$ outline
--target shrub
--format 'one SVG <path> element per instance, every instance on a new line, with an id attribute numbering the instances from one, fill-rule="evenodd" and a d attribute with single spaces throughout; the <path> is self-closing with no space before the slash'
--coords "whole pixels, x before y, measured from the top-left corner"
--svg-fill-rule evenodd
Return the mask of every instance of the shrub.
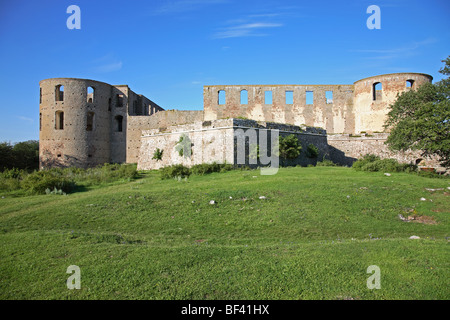
<path id="1" fill-rule="evenodd" d="M 366 154 L 360 159 L 359 159 L 353 163 L 352 167 L 356 170 L 361 171 L 363 167 L 369 163 L 379 160 L 380 160 L 380 157 L 372 154 Z"/>
<path id="2" fill-rule="evenodd" d="M 418 176 L 429 178 L 433 178 L 448 179 L 450 178 L 450 176 L 441 175 L 433 171 L 425 171 L 421 170 L 417 172 Z"/>
<path id="3" fill-rule="evenodd" d="M 186 178 L 190 176 L 192 171 L 188 168 L 180 164 L 176 165 L 173 165 L 164 167 L 160 169 L 161 175 L 161 179 L 180 178 Z"/>
<path id="4" fill-rule="evenodd" d="M 337 166 L 337 164 L 336 164 L 330 160 L 326 159 L 325 159 L 321 162 L 317 162 L 316 166 Z"/>
<path id="5" fill-rule="evenodd" d="M 195 165 L 190 168 L 192 174 L 197 175 L 202 175 L 211 173 L 216 172 L 224 172 L 229 171 L 234 169 L 234 166 L 230 164 L 225 163 L 223 164 L 218 164 L 214 162 L 212 163 L 206 163 Z"/>
<path id="6" fill-rule="evenodd" d="M 157 161 L 162 160 L 163 152 L 164 151 L 158 148 L 156 148 L 156 150 L 154 152 L 152 159 L 157 160 Z"/>
<path id="7" fill-rule="evenodd" d="M 279 154 L 281 158 L 286 159 L 295 159 L 300 155 L 302 148 L 302 147 L 298 139 L 295 135 L 292 134 L 285 137 L 281 136 L 279 138 Z"/>
<path id="8" fill-rule="evenodd" d="M 309 158 L 316 158 L 318 157 L 319 151 L 318 147 L 313 144 L 310 144 L 307 146 L 306 155 Z"/>
<path id="9" fill-rule="evenodd" d="M 45 194 L 46 189 L 54 190 L 55 188 L 64 192 L 68 193 L 72 191 L 75 187 L 75 182 L 72 180 L 62 175 L 62 170 L 52 170 L 40 171 L 36 171 L 28 175 L 22 180 L 21 184 L 21 188 L 31 193 L 38 194 Z"/>
<path id="10" fill-rule="evenodd" d="M 410 164 L 401 164 L 395 159 L 381 159 L 377 156 L 368 154 L 363 157 L 363 158 L 358 160 L 353 164 L 353 168 L 360 171 L 379 172 L 379 171 L 390 172 L 414 172 L 417 170 L 417 166 Z"/>

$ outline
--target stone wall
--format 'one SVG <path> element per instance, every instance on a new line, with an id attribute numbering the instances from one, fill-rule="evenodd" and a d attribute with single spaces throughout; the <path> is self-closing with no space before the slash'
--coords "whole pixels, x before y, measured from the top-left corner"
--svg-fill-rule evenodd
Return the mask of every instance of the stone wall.
<path id="1" fill-rule="evenodd" d="M 163 108 L 144 96 L 135 93 L 126 85 L 118 85 L 114 86 L 101 82 L 87 79 L 65 78 L 53 78 L 40 81 L 40 168 L 76 166 L 77 167 L 91 167 L 110 162 L 120 163 L 137 161 L 137 150 L 140 145 L 140 135 L 142 130 L 156 127 L 166 122 L 170 124 L 183 123 L 197 118 L 177 116 L 161 116 L 155 117 Z"/>
<path id="2" fill-rule="evenodd" d="M 383 125 L 391 104 L 395 102 L 397 95 L 406 90 L 414 89 L 424 83 L 432 81 L 432 77 L 428 75 L 419 73 L 396 73 L 370 77 L 357 81 L 352 85 L 217 85 L 204 87 L 204 102 L 205 120 L 211 120 L 232 117 L 242 117 L 259 121 L 268 121 L 298 125 L 304 125 L 324 128 L 330 133 L 346 133 L 381 132 L 385 131 Z M 270 94 L 273 99 L 266 99 L 266 93 Z"/>
<path id="3" fill-rule="evenodd" d="M 318 128 L 301 127 L 289 125 L 238 119 L 221 119 L 209 121 L 199 121 L 187 124 L 143 131 L 142 141 L 138 161 L 138 169 L 143 170 L 158 169 L 165 166 L 176 164 L 182 164 L 189 167 L 196 164 L 217 162 L 217 163 L 244 164 L 237 161 L 237 144 L 242 135 L 248 134 L 248 129 L 254 129 L 255 135 L 260 138 L 264 136 L 259 133 L 268 133 L 267 138 L 270 141 L 273 130 L 279 130 L 279 135 L 287 135 L 294 134 L 301 142 L 303 150 L 299 158 L 285 164 L 292 165 L 302 165 L 313 164 L 328 152 L 328 146 L 326 142 L 326 131 Z M 191 157 L 180 156 L 177 145 L 183 135 L 188 136 L 192 144 L 191 148 L 192 152 Z M 319 154 L 317 158 L 311 159 L 306 156 L 306 149 L 309 144 L 313 144 L 319 148 Z M 244 139 L 245 143 L 245 165 L 252 165 L 248 157 L 250 150 L 249 141 Z M 164 152 L 161 160 L 152 159 L 154 153 L 157 148 Z M 261 163 L 256 163 L 255 166 Z M 270 149 L 270 142 L 268 148 Z"/>
<path id="4" fill-rule="evenodd" d="M 90 80 L 67 78 L 55 78 L 40 81 L 40 168 L 60 166 L 90 167 L 110 161 L 110 135 L 111 129 L 109 103 L 112 87 L 108 84 L 101 82 Z M 88 88 L 93 88 L 94 93 L 88 94 Z"/>
<path id="5" fill-rule="evenodd" d="M 129 116 L 127 122 L 126 137 L 127 141 L 126 150 L 126 163 L 137 163 L 141 146 L 141 138 L 143 131 L 153 129 L 160 129 L 165 130 L 166 127 L 177 125 L 197 122 L 203 120 L 203 111 L 188 111 L 169 110 L 165 111 L 161 111 L 156 113 L 151 116 Z"/>
<path id="6" fill-rule="evenodd" d="M 204 102 L 205 120 L 212 120 L 230 117 L 236 118 L 241 117 L 259 121 L 264 121 L 290 124 L 299 126 L 304 125 L 324 128 L 329 132 L 345 132 L 352 133 L 354 129 L 353 96 L 353 85 L 231 85 L 227 86 L 204 86 Z M 219 91 L 225 92 L 224 104 L 219 104 Z M 241 94 L 247 93 L 248 99 L 241 104 Z M 266 92 L 270 92 L 272 96 L 272 101 L 265 100 Z M 306 94 L 313 96 L 311 101 L 306 99 Z M 327 99 L 327 91 L 332 93 Z M 293 98 L 290 101 L 289 95 Z"/>
<path id="7" fill-rule="evenodd" d="M 438 167 L 439 163 L 436 158 L 425 158 L 421 156 L 419 151 L 394 152 L 390 151 L 385 143 L 389 133 L 375 133 L 373 134 L 363 134 L 356 136 L 352 136 L 348 134 L 329 135 L 327 138 L 329 147 L 329 155 L 331 160 L 339 164 L 351 166 L 353 162 L 367 154 L 373 154 L 378 156 L 383 159 L 390 158 L 397 159 L 400 163 L 426 164 L 426 166 Z M 426 162 L 421 162 L 422 159 Z"/>
<path id="8" fill-rule="evenodd" d="M 353 131 L 347 133 L 376 132 L 385 132 L 384 124 L 390 105 L 396 101 L 397 95 L 407 90 L 415 89 L 424 83 L 432 81 L 432 77 L 428 75 L 419 73 L 396 73 L 370 77 L 354 82 L 354 100 L 355 126 Z M 411 87 L 406 86 L 411 83 Z M 333 133 L 342 133 L 334 131 Z"/>

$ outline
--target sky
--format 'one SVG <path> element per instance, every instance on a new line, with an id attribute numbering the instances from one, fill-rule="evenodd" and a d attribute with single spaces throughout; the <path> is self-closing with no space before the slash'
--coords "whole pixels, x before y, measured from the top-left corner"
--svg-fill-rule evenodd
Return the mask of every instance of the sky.
<path id="1" fill-rule="evenodd" d="M 344 0 L 340 1 L 300 0 L 169 0 L 126 1 L 44 0 L 35 1 L 0 0 L 0 92 L 1 96 L 0 141 L 16 142 L 39 139 L 39 81 L 47 78 L 62 77 L 91 79 L 115 85 L 128 84 L 133 91 L 149 98 L 165 109 L 203 110 L 203 85 L 286 84 L 352 84 L 359 79 L 380 74 L 400 72 L 416 72 L 431 74 L 436 82 L 443 78 L 439 71 L 443 65 L 442 60 L 450 55 L 450 0 Z M 80 7 L 80 29 L 68 29 L 67 22 L 73 13 L 66 10 L 71 4 Z M 380 29 L 368 29 L 367 24 L 373 13 L 366 10 L 371 4 L 380 7 Z"/>

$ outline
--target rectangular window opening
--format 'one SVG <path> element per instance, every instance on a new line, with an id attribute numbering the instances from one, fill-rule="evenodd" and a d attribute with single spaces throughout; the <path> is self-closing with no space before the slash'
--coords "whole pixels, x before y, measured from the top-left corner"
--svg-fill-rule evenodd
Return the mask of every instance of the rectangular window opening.
<path id="1" fill-rule="evenodd" d="M 55 116 L 55 129 L 58 130 L 63 130 L 64 128 L 64 112 L 62 111 L 56 111 Z"/>
<path id="2" fill-rule="evenodd" d="M 285 103 L 288 104 L 293 104 L 293 91 L 286 91 L 285 94 L 285 101 L 286 99 Z"/>
<path id="3" fill-rule="evenodd" d="M 248 91 L 246 90 L 242 90 L 240 93 L 240 104 L 248 104 Z"/>
<path id="4" fill-rule="evenodd" d="M 325 96 L 326 100 L 326 104 L 333 104 L 333 91 L 326 91 Z"/>
<path id="5" fill-rule="evenodd" d="M 272 91 L 265 91 L 265 104 L 271 104 L 273 103 L 272 98 Z"/>
<path id="6" fill-rule="evenodd" d="M 122 94 L 117 94 L 117 107 L 123 107 L 123 105 L 124 95 Z"/>
<path id="7" fill-rule="evenodd" d="M 226 94 L 224 90 L 220 90 L 218 93 L 218 104 L 220 105 L 224 105 L 226 102 Z"/>
<path id="8" fill-rule="evenodd" d="M 86 130 L 89 131 L 93 131 L 94 123 L 94 113 L 92 112 L 88 112 L 87 117 L 87 123 Z"/>
<path id="9" fill-rule="evenodd" d="M 314 102 L 314 96 L 313 91 L 306 91 L 306 105 L 312 105 Z"/>

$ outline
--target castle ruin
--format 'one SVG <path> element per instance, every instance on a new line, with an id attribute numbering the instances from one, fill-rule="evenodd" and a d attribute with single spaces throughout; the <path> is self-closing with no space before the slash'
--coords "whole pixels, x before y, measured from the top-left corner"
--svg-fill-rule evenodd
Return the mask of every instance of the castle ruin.
<path id="1" fill-rule="evenodd" d="M 389 133 L 385 131 L 383 125 L 390 106 L 400 92 L 413 89 L 433 79 L 430 75 L 419 73 L 395 73 L 364 78 L 352 84 L 336 85 L 253 85 L 203 86 L 204 111 L 188 111 L 166 110 L 144 96 L 135 93 L 126 85 L 113 85 L 93 80 L 69 78 L 53 78 L 40 81 L 40 168 L 75 166 L 84 168 L 106 163 L 137 163 L 139 169 L 156 169 L 162 166 L 178 163 L 189 165 L 205 162 L 235 161 L 233 135 L 237 128 L 277 129 L 286 134 L 296 134 L 305 143 L 312 143 L 319 146 L 319 160 L 326 156 L 337 163 L 349 165 L 357 158 L 368 153 L 379 154 L 382 158 L 393 157 L 402 162 L 415 162 L 420 160 L 420 152 L 390 152 L 384 144 Z M 180 159 L 171 151 L 181 134 L 186 134 L 194 141 L 192 160 Z M 161 162 L 151 158 L 156 148 L 166 150 Z"/>

